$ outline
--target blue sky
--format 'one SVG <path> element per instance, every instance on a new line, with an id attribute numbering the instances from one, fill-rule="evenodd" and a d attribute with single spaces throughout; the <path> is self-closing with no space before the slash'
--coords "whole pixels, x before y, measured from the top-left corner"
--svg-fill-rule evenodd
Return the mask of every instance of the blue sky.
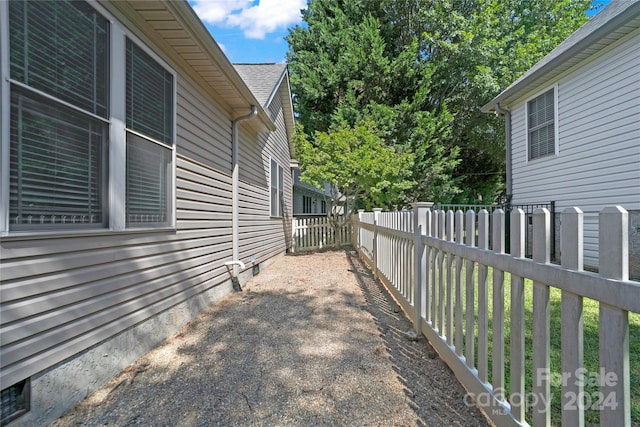
<path id="1" fill-rule="evenodd" d="M 307 0 L 188 0 L 193 8 L 232 63 L 278 63 L 285 62 L 288 45 L 284 38 L 288 33 L 289 28 L 301 23 L 301 15 L 300 10 L 306 7 Z M 594 15 L 612 0 L 594 0 L 594 4 L 602 6 L 589 14 Z"/>

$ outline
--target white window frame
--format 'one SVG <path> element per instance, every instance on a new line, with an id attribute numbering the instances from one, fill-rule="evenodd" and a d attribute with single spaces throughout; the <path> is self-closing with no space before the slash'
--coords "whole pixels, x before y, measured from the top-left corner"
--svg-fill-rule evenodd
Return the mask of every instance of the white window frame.
<path id="1" fill-rule="evenodd" d="M 275 171 L 276 175 L 276 191 L 277 197 L 275 198 L 279 201 L 283 200 L 284 196 L 284 167 L 273 157 L 269 157 L 269 166 L 270 170 L 269 177 L 269 193 L 270 209 L 269 213 L 271 217 L 280 218 L 284 216 L 284 212 L 282 212 L 282 206 L 279 202 L 274 213 L 273 199 L 271 193 L 273 188 L 272 184 L 274 171 L 273 165 L 276 165 Z M 282 175 L 282 183 L 278 178 Z"/>
<path id="2" fill-rule="evenodd" d="M 108 168 L 105 186 L 108 200 L 104 207 L 104 213 L 108 218 L 107 227 L 68 229 L 32 230 L 9 231 L 10 165 L 10 98 L 11 92 L 9 38 L 9 7 L 7 1 L 0 1 L 0 100 L 2 107 L 0 118 L 1 139 L 0 146 L 0 236 L 27 236 L 57 234 L 92 234 L 108 232 L 126 232 L 138 230 L 151 231 L 174 230 L 176 226 L 176 163 L 177 74 L 173 68 L 151 49 L 146 42 L 129 30 L 95 1 L 86 2 L 110 22 L 110 52 L 109 63 L 110 77 L 108 140 Z M 126 39 L 127 37 L 172 75 L 173 93 L 171 164 L 168 178 L 168 221 L 162 226 L 155 225 L 126 227 L 125 214 L 126 168 L 126 86 Z"/>
<path id="3" fill-rule="evenodd" d="M 559 154 L 559 132 L 558 109 L 558 85 L 557 83 L 536 93 L 532 96 L 526 99 L 524 103 L 525 109 L 525 119 L 526 163 L 537 162 L 551 159 L 557 157 Z M 535 159 L 531 159 L 530 146 L 529 117 L 529 102 L 542 95 L 550 91 L 553 90 L 554 108 L 554 152 L 543 156 L 536 157 Z"/>
<path id="4" fill-rule="evenodd" d="M 9 80 L 10 74 L 9 35 L 9 6 L 8 1 L 0 1 L 0 91 L 1 113 L 0 120 L 0 128 L 1 132 L 0 139 L 0 235 L 6 235 L 9 229 L 10 177 L 10 84 Z"/>

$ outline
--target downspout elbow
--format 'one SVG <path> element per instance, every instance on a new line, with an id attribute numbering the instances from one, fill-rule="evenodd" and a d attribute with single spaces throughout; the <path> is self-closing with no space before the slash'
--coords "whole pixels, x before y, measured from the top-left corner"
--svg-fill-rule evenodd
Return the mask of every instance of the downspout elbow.
<path id="1" fill-rule="evenodd" d="M 236 126 L 239 122 L 250 119 L 256 116 L 258 111 L 257 106 L 255 105 L 251 105 L 251 112 L 243 116 L 241 116 L 233 120 L 233 125 Z"/>
<path id="2" fill-rule="evenodd" d="M 508 110 L 501 107 L 499 103 L 496 103 L 494 107 L 497 114 L 505 115 L 505 128 L 506 150 L 506 191 L 507 203 L 511 203 L 513 194 L 512 183 L 512 151 L 511 147 L 512 143 L 511 118 L 511 112 Z"/>
<path id="3" fill-rule="evenodd" d="M 246 267 L 244 263 L 242 261 L 238 260 L 232 260 L 234 261 L 229 261 L 225 262 L 225 266 L 232 266 L 236 265 L 240 267 L 240 268 L 244 270 Z"/>

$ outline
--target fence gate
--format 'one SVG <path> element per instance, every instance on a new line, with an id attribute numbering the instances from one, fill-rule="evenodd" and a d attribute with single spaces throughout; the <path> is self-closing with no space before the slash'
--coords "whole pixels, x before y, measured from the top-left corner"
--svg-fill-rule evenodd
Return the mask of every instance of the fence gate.
<path id="1" fill-rule="evenodd" d="M 346 221 L 341 217 L 336 220 L 331 217 L 324 216 L 320 217 L 295 217 L 292 222 L 292 245 L 291 252 L 309 251 L 333 247 L 337 248 L 351 245 L 351 221 Z"/>

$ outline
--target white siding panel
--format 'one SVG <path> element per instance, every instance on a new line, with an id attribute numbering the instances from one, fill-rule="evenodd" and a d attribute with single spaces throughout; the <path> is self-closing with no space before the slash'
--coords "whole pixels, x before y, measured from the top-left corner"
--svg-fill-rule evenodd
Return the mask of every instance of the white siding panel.
<path id="1" fill-rule="evenodd" d="M 573 70 L 558 81 L 559 154 L 527 163 L 526 154 L 526 139 L 525 100 L 512 109 L 512 137 L 513 185 L 514 203 L 529 203 L 555 201 L 557 213 L 570 206 L 579 206 L 585 213 L 585 265 L 597 266 L 597 215 L 605 206 L 620 205 L 629 210 L 640 210 L 640 72 L 640 33 L 637 33 L 598 57 L 587 62 Z"/>

